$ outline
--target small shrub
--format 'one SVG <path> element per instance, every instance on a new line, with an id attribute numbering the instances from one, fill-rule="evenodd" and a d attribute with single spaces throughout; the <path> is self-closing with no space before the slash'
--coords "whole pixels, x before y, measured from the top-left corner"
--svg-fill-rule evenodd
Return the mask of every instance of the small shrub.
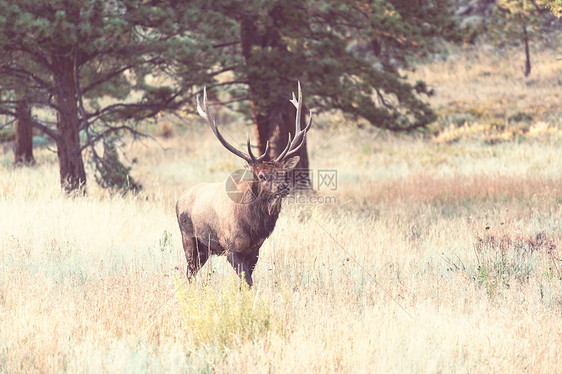
<path id="1" fill-rule="evenodd" d="M 435 138 L 435 142 L 440 143 L 448 143 L 448 144 L 456 142 L 462 139 L 480 138 L 484 135 L 489 131 L 489 126 L 485 124 L 471 123 L 464 123 L 464 125 L 459 128 L 456 124 L 452 124 L 448 127 L 441 130 Z"/>
<path id="2" fill-rule="evenodd" d="M 172 234 L 170 233 L 166 230 L 164 230 L 162 235 L 160 239 L 159 240 L 159 247 L 162 252 L 166 251 L 167 250 L 171 250 L 173 246 L 172 239 Z"/>
<path id="3" fill-rule="evenodd" d="M 530 123 L 533 121 L 533 117 L 531 114 L 523 112 L 516 112 L 516 113 L 508 117 L 508 121 L 511 122 L 521 122 Z"/>
<path id="4" fill-rule="evenodd" d="M 270 301 L 260 297 L 255 291 L 250 289 L 244 282 L 240 282 L 233 275 L 224 285 L 222 289 L 218 289 L 203 284 L 202 289 L 192 282 L 184 287 L 179 286 L 178 297 L 182 308 L 186 331 L 189 341 L 196 347 L 214 345 L 222 349 L 245 342 L 252 341 L 265 336 L 272 332 L 276 332 L 281 325 L 281 319 L 272 309 Z M 176 279 L 176 284 L 180 283 Z"/>
<path id="5" fill-rule="evenodd" d="M 557 128 L 546 122 L 541 121 L 534 124 L 530 127 L 527 134 L 529 137 L 536 138 L 554 136 L 562 137 L 562 129 Z"/>
<path id="6" fill-rule="evenodd" d="M 131 167 L 127 167 L 120 162 L 118 153 L 114 143 L 114 139 L 108 138 L 103 141 L 104 152 L 102 158 L 94 158 L 95 168 L 95 180 L 101 187 L 125 193 L 131 191 L 139 191 L 142 189 L 142 185 L 136 181 L 134 179 L 130 174 Z"/>
<path id="7" fill-rule="evenodd" d="M 490 232 L 487 226 L 487 234 L 483 236 L 478 236 L 474 248 L 477 259 L 476 275 L 473 276 L 479 284 L 485 286 L 492 297 L 496 294 L 498 286 L 510 287 L 510 282 L 514 280 L 521 283 L 527 280 L 534 272 L 538 253 L 542 252 L 550 256 L 556 251 L 556 243 L 543 232 L 531 236 L 519 234 L 500 233 Z"/>
<path id="8" fill-rule="evenodd" d="M 509 250 L 519 250 L 526 252 L 544 251 L 546 253 L 551 253 L 557 248 L 555 243 L 545 232 L 540 232 L 532 236 L 527 236 L 519 234 L 515 235 L 511 235 L 506 233 L 498 234 L 491 233 L 482 237 L 478 236 L 477 241 L 475 245 L 475 249 L 480 252 L 487 248 L 497 248 L 503 252 Z"/>
<path id="9" fill-rule="evenodd" d="M 15 138 L 15 130 L 12 128 L 0 128 L 0 143 L 2 142 L 6 142 L 13 141 Z"/>
<path id="10" fill-rule="evenodd" d="M 501 142 L 519 140 L 525 136 L 538 137 L 546 134 L 553 135 L 562 133 L 557 129 L 541 122 L 531 126 L 523 122 L 515 124 L 500 123 L 496 121 L 483 123 L 467 123 L 459 127 L 455 124 L 451 124 L 439 131 L 434 140 L 437 143 L 445 143 L 450 144 L 462 140 L 476 140 L 484 143 L 493 145 Z"/>
<path id="11" fill-rule="evenodd" d="M 164 122 L 163 122 L 160 128 L 157 132 L 156 135 L 160 137 L 168 139 L 174 137 L 175 133 L 175 130 L 173 126 L 170 122 L 166 121 Z"/>
<path id="12" fill-rule="evenodd" d="M 487 226 L 485 235 L 478 235 L 474 244 L 475 264 L 465 264 L 458 256 L 452 257 L 443 257 L 447 264 L 447 271 L 464 271 L 480 286 L 485 288 L 490 297 L 495 297 L 501 288 L 509 288 L 513 281 L 522 283 L 528 280 L 534 273 L 539 254 L 544 254 L 550 258 L 554 258 L 557 248 L 555 242 L 546 234 L 542 232 L 530 236 L 526 235 L 492 231 Z"/>

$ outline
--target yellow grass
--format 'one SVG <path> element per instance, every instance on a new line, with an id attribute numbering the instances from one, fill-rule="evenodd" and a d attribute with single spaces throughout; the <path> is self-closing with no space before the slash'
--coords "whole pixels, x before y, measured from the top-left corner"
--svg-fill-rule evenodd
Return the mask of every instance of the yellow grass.
<path id="1" fill-rule="evenodd" d="M 221 181 L 241 163 L 222 148 L 201 122 L 181 135 L 159 140 L 166 152 L 153 143 L 129 145 L 127 155 L 139 159 L 132 172 L 146 188 L 139 196 L 111 196 L 89 182 L 89 197 L 67 198 L 59 191 L 56 158 L 46 150 L 37 151 L 38 167 L 12 169 L 9 152 L 0 156 L 0 372 L 244 372 L 560 372 L 562 339 L 562 139 L 551 136 L 539 136 L 490 145 L 478 140 L 458 140 L 455 144 L 391 136 L 368 129 L 358 133 L 352 124 L 323 127 L 321 118 L 310 134 L 309 150 L 316 185 L 319 170 L 337 170 L 337 189 L 319 187 L 318 196 L 335 197 L 337 203 L 285 205 L 273 235 L 264 243 L 254 277 L 254 288 L 249 291 L 239 284 L 225 258 L 214 258 L 191 284 L 185 284 L 185 263 L 174 211 L 175 200 L 184 189 L 200 181 Z M 242 142 L 245 129 L 238 124 L 227 129 Z"/>
<path id="2" fill-rule="evenodd" d="M 471 47 L 464 51 L 455 50 L 443 61 L 417 67 L 411 78 L 426 80 L 436 91 L 437 95 L 431 99 L 432 103 L 443 111 L 464 110 L 486 111 L 504 118 L 519 112 L 540 115 L 551 112 L 559 112 L 559 104 L 562 99 L 562 92 L 560 88 L 560 78 L 562 74 L 562 64 L 559 60 L 562 52 L 562 39 L 559 34 L 552 34 L 550 39 L 542 42 L 541 50 L 536 42 L 531 53 L 532 71 L 529 77 L 524 77 L 523 71 L 524 61 L 523 48 L 500 49 L 488 45 Z"/>

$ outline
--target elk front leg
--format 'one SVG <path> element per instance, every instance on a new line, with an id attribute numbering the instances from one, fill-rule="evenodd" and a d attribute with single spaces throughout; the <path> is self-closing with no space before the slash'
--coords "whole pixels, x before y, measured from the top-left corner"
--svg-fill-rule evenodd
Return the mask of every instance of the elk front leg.
<path id="1" fill-rule="evenodd" d="M 252 287 L 253 282 L 252 277 L 253 266 L 252 266 L 241 256 L 235 253 L 231 252 L 227 254 L 227 259 L 234 269 L 239 277 L 242 277 L 242 273 L 244 274 L 244 278 L 249 287 Z M 255 266 L 255 261 L 254 264 Z"/>
<path id="2" fill-rule="evenodd" d="M 257 254 L 255 255 L 248 255 L 246 259 L 246 262 L 248 266 L 248 270 L 251 277 L 252 276 L 257 262 L 258 260 L 258 256 Z"/>

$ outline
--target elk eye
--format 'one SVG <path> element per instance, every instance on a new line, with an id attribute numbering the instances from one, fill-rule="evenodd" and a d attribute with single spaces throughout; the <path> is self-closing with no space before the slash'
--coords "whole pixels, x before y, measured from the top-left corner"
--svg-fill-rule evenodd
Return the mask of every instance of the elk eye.
<path id="1" fill-rule="evenodd" d="M 259 177 L 260 181 L 261 179 L 262 181 L 266 179 L 265 175 L 260 173 L 258 177 Z"/>

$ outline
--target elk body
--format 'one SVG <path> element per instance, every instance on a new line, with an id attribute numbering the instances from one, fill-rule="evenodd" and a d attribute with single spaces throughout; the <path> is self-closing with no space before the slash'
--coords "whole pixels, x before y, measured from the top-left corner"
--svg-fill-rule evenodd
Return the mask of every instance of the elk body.
<path id="1" fill-rule="evenodd" d="M 295 135 L 292 141 L 290 133 L 287 146 L 275 160 L 264 160 L 268 151 L 269 143 L 261 156 L 255 157 L 252 153 L 249 136 L 247 142 L 247 153 L 240 151 L 227 142 L 219 132 L 214 118 L 209 111 L 205 90 L 202 107 L 197 97 L 197 108 L 200 116 L 206 119 L 213 132 L 221 144 L 228 150 L 244 160 L 246 172 L 227 181 L 236 192 L 227 194 L 224 182 L 214 183 L 201 183 L 183 193 L 176 204 L 176 213 L 182 237 L 182 242 L 187 261 L 187 276 L 190 280 L 205 263 L 212 254 L 225 255 L 228 261 L 234 268 L 240 277 L 243 273 L 246 282 L 252 286 L 252 275 L 259 256 L 259 250 L 265 240 L 273 231 L 280 212 L 282 199 L 289 193 L 289 186 L 286 180 L 286 173 L 293 169 L 299 161 L 299 156 L 294 156 L 303 144 L 312 121 L 311 112 L 306 128 L 301 130 L 300 121 L 302 106 L 302 94 L 299 82 L 297 101 L 294 95 L 291 101 L 296 108 L 296 120 Z"/>

